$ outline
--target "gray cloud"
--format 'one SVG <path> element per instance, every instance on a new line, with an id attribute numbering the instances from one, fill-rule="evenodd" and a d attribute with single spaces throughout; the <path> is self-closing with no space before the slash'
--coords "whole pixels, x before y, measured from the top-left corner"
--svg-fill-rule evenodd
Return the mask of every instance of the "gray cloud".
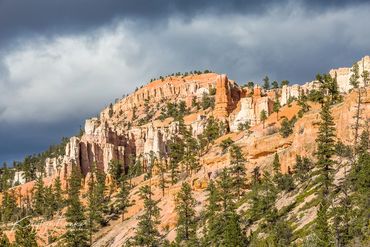
<path id="1" fill-rule="evenodd" d="M 0 160 L 18 158 L 23 154 L 41 151 L 64 136 L 74 134 L 84 118 L 95 115 L 110 102 L 133 90 L 137 86 L 144 84 L 154 77 L 180 71 L 211 69 L 220 73 L 227 73 L 233 79 L 241 83 L 251 80 L 259 82 L 265 74 L 276 80 L 288 79 L 296 84 L 311 80 L 319 72 L 327 72 L 331 67 L 347 66 L 370 52 L 370 33 L 365 31 L 370 20 L 370 6 L 361 2 L 345 7 L 343 1 L 325 1 L 330 3 L 322 8 L 326 11 L 313 12 L 313 8 L 307 8 L 304 3 L 289 2 L 285 4 L 275 5 L 267 1 L 253 5 L 255 9 L 243 12 L 248 6 L 241 3 L 240 8 L 236 11 L 238 1 L 227 4 L 221 1 L 212 7 L 200 0 L 198 12 L 190 14 L 194 7 L 186 5 L 162 5 L 164 9 L 157 10 L 158 6 L 148 6 L 147 10 L 127 4 L 127 17 L 117 10 L 117 13 L 102 9 L 101 18 L 87 10 L 78 17 L 68 10 L 59 12 L 71 15 L 71 25 L 79 26 L 86 22 L 90 28 L 80 32 L 66 32 L 63 28 L 45 32 L 40 32 L 44 29 L 51 30 L 58 25 L 69 27 L 66 20 L 57 14 L 49 26 L 43 23 L 55 10 L 53 5 L 48 13 L 42 13 L 28 25 L 17 24 L 17 30 L 29 29 L 37 32 L 30 36 L 26 35 L 16 36 L 11 45 L 0 48 L 0 90 L 2 94 L 0 101 L 2 112 L 0 116 L 0 140 L 5 140 L 6 145 L 0 146 Z M 1 12 L 4 5 L 10 2 L 6 0 L 0 0 L 0 19 L 4 17 Z M 178 15 L 165 14 L 169 8 L 177 9 Z M 154 19 L 153 23 L 146 23 L 142 18 Z M 64 10 L 67 1 L 63 1 L 59 10 Z M 39 1 L 28 12 L 36 11 Z M 223 14 L 214 14 L 222 8 L 226 9 Z M 319 1 L 313 1 L 312 6 L 320 6 Z M 150 8 L 152 12 L 145 17 L 141 18 Z M 80 3 L 86 1 L 76 1 L 76 12 Z M 95 1 L 90 2 L 94 7 Z"/>
<path id="2" fill-rule="evenodd" d="M 143 21 L 151 24 L 166 20 L 174 16 L 180 17 L 186 19 L 191 19 L 195 16 L 201 15 L 207 12 L 218 15 L 227 14 L 253 14 L 251 15 L 264 14 L 274 7 L 294 3 L 298 3 L 313 14 L 319 12 L 367 3 L 369 0 L 328 0 L 324 1 L 316 0 L 245 0 L 171 0 L 158 0 L 154 1 L 138 0 L 104 0 L 103 4 L 101 0 L 65 0 L 61 1 L 39 0 L 28 1 L 14 0 L 0 0 L 0 44 L 12 37 L 18 35 L 32 35 L 44 32 L 58 33 L 63 32 L 78 32 L 106 24 L 116 18 L 133 19 Z"/>

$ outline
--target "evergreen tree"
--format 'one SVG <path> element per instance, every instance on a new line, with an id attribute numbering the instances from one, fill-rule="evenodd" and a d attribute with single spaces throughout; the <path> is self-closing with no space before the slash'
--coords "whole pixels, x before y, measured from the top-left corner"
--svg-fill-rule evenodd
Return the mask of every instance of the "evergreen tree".
<path id="1" fill-rule="evenodd" d="M 91 167 L 89 181 L 88 180 L 87 205 L 87 215 L 89 235 L 90 245 L 92 245 L 92 235 L 94 231 L 96 231 L 98 226 L 104 224 L 104 212 L 106 211 L 105 188 L 105 173 L 98 169 L 97 168 L 94 162 Z"/>
<path id="2" fill-rule="evenodd" d="M 45 194 L 45 188 L 42 175 L 41 175 L 37 178 L 36 183 L 34 188 L 33 199 L 33 208 L 36 215 L 42 215 L 44 214 L 46 201 Z"/>
<path id="3" fill-rule="evenodd" d="M 18 206 L 16 202 L 16 199 L 14 190 L 5 190 L 2 194 L 1 213 L 1 221 L 4 222 L 8 222 L 12 220 L 15 220 L 17 216 Z"/>
<path id="4" fill-rule="evenodd" d="M 168 188 L 167 183 L 170 181 L 167 181 L 166 176 L 166 163 L 161 160 L 160 161 L 156 163 L 157 169 L 158 167 L 159 175 L 159 187 L 160 187 L 162 191 L 162 195 L 163 197 L 165 193 L 165 189 Z"/>
<path id="5" fill-rule="evenodd" d="M 367 87 L 369 82 L 369 71 L 365 70 L 363 70 L 363 74 L 362 72 L 361 76 L 363 79 L 364 87 Z"/>
<path id="6" fill-rule="evenodd" d="M 219 146 L 222 148 L 223 155 L 229 148 L 234 142 L 229 136 L 227 139 L 222 140 L 222 141 Z"/>
<path id="7" fill-rule="evenodd" d="M 273 227 L 272 231 L 273 241 L 273 246 L 279 247 L 283 247 L 290 246 L 292 242 L 293 238 L 293 234 L 292 229 L 288 222 L 285 219 L 281 218 L 283 219 L 279 219 L 272 225 Z"/>
<path id="8" fill-rule="evenodd" d="M 9 240 L 6 234 L 4 234 L 1 230 L 0 232 L 0 247 L 11 247 L 11 245 Z"/>
<path id="9" fill-rule="evenodd" d="M 60 181 L 60 176 L 57 176 L 54 182 L 53 188 L 54 194 L 55 209 L 56 211 L 62 209 L 64 206 L 64 200 L 63 196 L 64 192 L 62 188 L 61 179 Z"/>
<path id="10" fill-rule="evenodd" d="M 136 246 L 140 246 L 153 247 L 160 246 L 160 234 L 157 228 L 158 224 L 160 223 L 159 218 L 160 214 L 160 210 L 157 205 L 156 201 L 151 198 L 153 194 L 150 186 L 146 185 L 140 188 L 140 196 L 143 201 L 144 199 L 144 212 L 139 218 L 139 222 L 136 231 L 136 235 L 133 240 L 133 241 Z"/>
<path id="11" fill-rule="evenodd" d="M 260 183 L 260 176 L 261 178 L 260 168 L 261 167 L 258 166 L 254 167 L 254 168 L 252 172 L 252 184 L 255 184 Z"/>
<path id="12" fill-rule="evenodd" d="M 260 179 L 254 178 L 255 182 L 252 185 L 252 189 L 249 195 L 250 210 L 249 208 L 248 212 L 248 216 L 251 222 L 254 222 L 260 219 L 266 215 L 271 214 L 271 210 L 275 203 L 277 191 L 274 184 L 273 184 L 269 174 L 265 172 L 264 178 Z M 256 176 L 260 176 L 258 168 Z"/>
<path id="13" fill-rule="evenodd" d="M 53 191 L 51 186 L 49 186 L 44 188 L 44 195 L 45 201 L 44 205 L 43 214 L 47 220 L 48 218 L 49 220 L 53 218 L 56 208 L 56 201 L 54 196 Z"/>
<path id="14" fill-rule="evenodd" d="M 263 80 L 264 84 L 263 83 L 263 87 L 265 90 L 269 90 L 270 89 L 270 85 L 269 78 L 268 76 L 265 76 Z"/>
<path id="15" fill-rule="evenodd" d="M 187 175 L 191 175 L 192 172 L 196 172 L 199 168 L 199 164 L 197 154 L 199 147 L 196 139 L 192 137 L 191 131 L 187 130 L 184 134 L 185 144 L 183 162 L 185 166 L 185 170 Z"/>
<path id="16" fill-rule="evenodd" d="M 310 172 L 312 169 L 313 165 L 311 161 L 306 157 L 302 157 L 298 155 L 297 154 L 296 159 L 295 172 L 294 172 L 299 181 L 302 182 L 306 181 L 309 177 L 310 176 Z"/>
<path id="17" fill-rule="evenodd" d="M 246 185 L 246 171 L 245 164 L 247 160 L 245 159 L 239 146 L 232 144 L 230 150 L 230 156 L 231 160 L 230 160 L 232 176 L 233 181 L 233 185 L 236 189 L 236 194 L 238 198 L 239 200 L 242 194 L 242 190 L 245 189 Z"/>
<path id="18" fill-rule="evenodd" d="M 360 136 L 358 155 L 356 163 L 349 175 L 349 182 L 352 193 L 348 196 L 350 201 L 356 207 L 352 207 L 351 213 L 352 219 L 349 223 L 349 231 L 350 233 L 349 238 L 353 238 L 353 240 L 358 246 L 358 242 L 363 242 L 365 246 L 367 241 L 370 234 L 369 225 L 369 218 L 370 200 L 369 202 L 370 194 L 370 155 L 369 150 L 370 146 L 369 141 L 369 130 L 365 129 Z"/>
<path id="19" fill-rule="evenodd" d="M 330 103 L 326 102 L 323 106 L 320 114 L 321 118 L 321 123 L 320 123 L 318 136 L 316 140 L 317 144 L 317 150 L 316 154 L 317 158 L 317 165 L 319 169 L 320 173 L 321 190 L 320 199 L 320 205 L 319 210 L 317 216 L 315 228 L 315 234 L 318 240 L 319 246 L 332 246 L 331 234 L 328 222 L 328 213 L 329 197 L 330 189 L 332 185 L 332 174 L 334 162 L 333 157 L 335 153 L 335 125 L 332 117 L 330 111 Z"/>
<path id="20" fill-rule="evenodd" d="M 286 138 L 293 133 L 292 123 L 291 125 L 290 120 L 289 122 L 287 118 L 284 118 L 281 123 L 281 127 L 279 131 L 280 135 L 284 138 Z"/>
<path id="21" fill-rule="evenodd" d="M 65 240 L 66 246 L 71 247 L 85 247 L 89 246 L 88 236 L 88 232 L 85 215 L 84 208 L 79 199 L 81 184 L 81 175 L 79 167 L 73 164 L 71 174 L 68 180 L 68 198 L 67 203 L 68 207 L 65 215 L 67 223 L 67 231 L 65 234 Z"/>
<path id="22" fill-rule="evenodd" d="M 220 129 L 218 121 L 212 116 L 207 120 L 207 123 L 203 134 L 207 142 L 207 150 L 209 145 L 209 144 L 213 142 L 215 140 L 220 136 Z"/>
<path id="23" fill-rule="evenodd" d="M 116 207 L 121 214 L 122 215 L 121 220 L 122 218 L 122 223 L 125 219 L 124 216 L 127 211 L 128 208 L 133 205 L 133 203 L 130 198 L 129 193 L 130 195 L 130 187 L 125 176 L 123 175 L 120 180 L 120 184 L 119 191 L 117 194 L 116 199 Z"/>
<path id="24" fill-rule="evenodd" d="M 282 80 L 281 83 L 281 87 L 286 86 L 288 86 L 289 85 L 289 81 L 287 80 Z"/>
<path id="25" fill-rule="evenodd" d="M 170 167 L 170 171 L 171 183 L 172 185 L 177 182 L 177 176 L 179 172 L 179 164 L 182 160 L 184 155 L 184 144 L 183 140 L 180 136 L 176 136 L 170 140 L 169 145 L 168 144 L 170 150 L 169 154 L 170 162 L 169 160 Z"/>
<path id="26" fill-rule="evenodd" d="M 321 92 L 324 92 L 324 95 L 327 95 L 328 100 L 331 105 L 334 104 L 335 104 L 341 101 L 341 98 L 338 85 L 337 82 L 337 75 L 333 78 L 328 74 L 321 75 L 319 74 L 316 76 L 317 82 L 318 80 L 320 84 L 320 88 Z M 324 102 L 319 102 L 322 103 Z"/>
<path id="27" fill-rule="evenodd" d="M 331 115 L 329 103 L 325 103 L 323 106 L 320 114 L 321 118 L 318 135 L 316 140 L 317 144 L 317 150 L 316 154 L 317 158 L 317 165 L 320 170 L 320 180 L 322 184 L 322 196 L 327 197 L 332 183 L 332 174 L 334 162 L 333 157 L 335 153 L 335 124 Z"/>
<path id="28" fill-rule="evenodd" d="M 276 80 L 272 82 L 272 88 L 274 89 L 278 89 L 279 87 L 279 85 L 277 81 Z"/>
<path id="29" fill-rule="evenodd" d="M 177 195 L 176 200 L 176 211 L 178 216 L 177 227 L 177 231 L 176 242 L 181 246 L 197 246 L 197 239 L 196 232 L 197 228 L 195 211 L 194 207 L 196 206 L 196 200 L 192 196 L 191 187 L 188 183 L 184 182 L 182 185 L 181 190 Z"/>
<path id="30" fill-rule="evenodd" d="M 328 247 L 333 246 L 332 244 L 330 228 L 328 222 L 328 208 L 327 201 L 325 200 L 321 200 L 319 207 L 319 209 L 317 215 L 315 227 L 315 233 L 317 241 L 318 246 L 323 247 Z"/>
<path id="31" fill-rule="evenodd" d="M 113 160 L 109 163 L 109 167 L 108 172 L 116 185 L 118 184 L 121 177 L 124 172 L 123 170 L 122 163 L 118 160 Z"/>
<path id="32" fill-rule="evenodd" d="M 225 227 L 220 237 L 219 242 L 222 246 L 232 247 L 245 246 L 246 241 L 242 232 L 240 224 L 240 216 L 236 212 L 236 208 L 235 204 L 233 200 L 233 195 L 232 190 L 233 186 L 232 179 L 227 169 L 224 169 L 221 175 L 219 183 L 219 192 L 221 209 L 219 223 L 220 225 Z"/>
<path id="33" fill-rule="evenodd" d="M 276 114 L 277 118 L 277 122 L 279 119 L 278 115 L 281 107 L 281 106 L 278 98 L 276 94 L 274 105 L 273 103 L 273 113 L 274 111 L 277 115 Z"/>
<path id="34" fill-rule="evenodd" d="M 273 166 L 273 168 L 275 175 L 281 174 L 281 165 L 279 159 L 279 157 L 277 153 L 275 153 L 272 166 Z"/>
<path id="35" fill-rule="evenodd" d="M 265 122 L 267 119 L 267 112 L 264 110 L 263 109 L 260 113 L 260 120 L 263 124 L 263 128 L 265 128 Z"/>
<path id="36" fill-rule="evenodd" d="M 27 217 L 16 223 L 15 231 L 15 245 L 18 247 L 37 247 L 38 245 L 36 239 L 36 232 L 33 228 L 28 218 Z"/>
<path id="37" fill-rule="evenodd" d="M 207 201 L 207 205 L 205 215 L 205 217 L 207 225 L 204 229 L 204 239 L 201 241 L 203 242 L 202 246 L 208 246 L 212 244 L 210 243 L 216 243 L 215 241 L 222 232 L 222 226 L 219 225 L 218 218 L 218 213 L 221 209 L 220 204 L 220 199 L 219 192 L 214 181 L 212 180 L 211 180 L 207 188 L 208 194 Z"/>

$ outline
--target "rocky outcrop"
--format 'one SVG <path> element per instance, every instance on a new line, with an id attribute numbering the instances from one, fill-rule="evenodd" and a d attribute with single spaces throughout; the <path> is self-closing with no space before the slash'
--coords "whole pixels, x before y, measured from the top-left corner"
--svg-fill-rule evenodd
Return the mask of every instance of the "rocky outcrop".
<path id="1" fill-rule="evenodd" d="M 301 88 L 298 84 L 290 86 L 284 85 L 281 90 L 281 95 L 280 104 L 283 105 L 287 104 L 289 100 L 289 99 L 294 98 L 298 99 L 301 93 Z"/>
<path id="2" fill-rule="evenodd" d="M 314 81 L 301 85 L 283 86 L 280 91 L 270 91 L 266 92 L 257 85 L 253 88 L 253 94 L 241 90 L 234 82 L 229 80 L 226 75 L 211 74 L 193 75 L 185 77 L 169 77 L 162 80 L 158 80 L 151 83 L 119 101 L 114 105 L 103 110 L 99 117 L 86 120 L 84 135 L 80 138 L 72 137 L 66 147 L 65 156 L 46 159 L 45 165 L 46 175 L 51 177 L 58 173 L 66 177 L 72 164 L 80 166 L 84 174 L 88 173 L 92 164 L 96 163 L 97 167 L 107 171 L 112 160 L 119 160 L 124 167 L 129 165 L 130 157 L 142 157 L 147 160 L 149 155 L 154 153 L 157 157 L 165 157 L 168 151 L 167 142 L 176 131 L 176 123 L 163 123 L 159 121 L 152 121 L 146 125 L 127 127 L 124 123 L 132 120 L 134 107 L 137 111 L 136 115 L 146 115 L 145 108 L 145 102 L 151 106 L 164 104 L 168 101 L 175 101 L 184 100 L 189 108 L 194 97 L 200 99 L 204 93 L 208 94 L 211 87 L 216 87 L 214 117 L 229 122 L 231 131 L 238 131 L 239 124 L 249 122 L 252 127 L 260 123 L 260 111 L 265 110 L 269 116 L 272 112 L 275 95 L 280 95 L 280 105 L 286 105 L 291 97 L 298 98 L 302 93 L 307 94 L 311 90 L 320 88 L 318 83 Z M 351 89 L 349 79 L 352 72 L 348 67 L 329 71 L 332 76 L 336 75 L 340 89 L 345 92 Z M 191 126 L 194 136 L 201 134 L 205 125 L 207 116 L 200 114 L 193 118 L 186 123 Z M 358 62 L 361 74 L 364 69 L 370 69 L 370 57 L 366 56 Z"/>
<path id="3" fill-rule="evenodd" d="M 223 118 L 228 117 L 231 106 L 231 95 L 230 91 L 229 82 L 227 76 L 223 74 L 217 77 L 216 86 L 215 108 L 214 112 L 214 116 L 218 118 Z"/>
<path id="4" fill-rule="evenodd" d="M 231 132 L 232 131 L 237 131 L 238 129 L 239 124 L 243 124 L 247 122 L 252 126 L 256 125 L 256 124 L 260 123 L 260 115 L 261 111 L 265 110 L 268 115 L 272 112 L 273 102 L 269 97 L 245 97 L 247 98 L 242 98 L 240 101 L 240 111 L 237 113 L 235 118 L 230 127 Z"/>
<path id="5" fill-rule="evenodd" d="M 337 80 L 338 86 L 340 91 L 344 93 L 348 92 L 352 87 L 352 86 L 349 82 L 350 78 L 352 74 L 351 67 L 343 67 L 345 68 L 331 69 L 329 73 L 333 78 L 337 76 Z M 370 56 L 365 56 L 359 61 L 357 63 L 359 67 L 359 72 L 360 76 L 362 74 L 364 70 L 370 71 Z M 359 78 L 360 86 L 364 86 L 363 82 L 364 83 L 362 78 Z"/>
<path id="6" fill-rule="evenodd" d="M 224 119 L 228 117 L 230 113 L 236 106 L 241 96 L 241 89 L 232 82 L 230 82 L 225 74 L 218 76 L 216 82 L 216 90 L 215 103 L 214 116 L 217 118 Z"/>

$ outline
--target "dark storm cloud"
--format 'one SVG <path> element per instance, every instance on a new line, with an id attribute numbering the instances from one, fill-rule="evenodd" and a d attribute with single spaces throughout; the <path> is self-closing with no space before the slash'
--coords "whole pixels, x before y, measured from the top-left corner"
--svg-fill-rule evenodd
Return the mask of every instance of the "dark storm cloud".
<path id="1" fill-rule="evenodd" d="M 82 123 L 83 119 L 69 119 L 64 122 L 50 124 L 28 123 L 24 124 L 20 123 L 11 125 L 1 122 L 0 123 L 0 161 L 2 162 L 7 161 L 10 165 L 13 160 L 23 160 L 25 155 L 34 154 L 46 149 L 51 145 L 60 143 L 62 136 L 71 136 L 77 134 L 79 130 L 79 125 L 76 123 Z M 71 126 L 71 122 L 75 123 L 75 126 Z"/>
<path id="2" fill-rule="evenodd" d="M 187 20 L 200 13 L 211 12 L 215 14 L 260 14 L 277 5 L 283 5 L 290 2 L 301 3 L 306 9 L 310 9 L 316 12 L 334 8 L 343 8 L 349 5 L 356 5 L 362 3 L 369 2 L 365 0 L 354 0 L 350 1 L 342 0 L 331 0 L 321 1 L 317 0 L 293 1 L 255 0 L 251 1 L 239 0 L 185 0 L 181 1 L 167 0 L 134 0 L 130 1 L 124 0 L 64 0 L 60 1 L 42 0 L 23 1 L 19 0 L 0 0 L 0 44 L 12 37 L 19 35 L 32 35 L 32 34 L 46 31 L 59 33 L 64 30 L 69 32 L 78 31 L 91 28 L 105 24 L 115 18 L 134 19 L 145 21 L 152 23 L 166 19 L 171 16 L 180 16 Z"/>

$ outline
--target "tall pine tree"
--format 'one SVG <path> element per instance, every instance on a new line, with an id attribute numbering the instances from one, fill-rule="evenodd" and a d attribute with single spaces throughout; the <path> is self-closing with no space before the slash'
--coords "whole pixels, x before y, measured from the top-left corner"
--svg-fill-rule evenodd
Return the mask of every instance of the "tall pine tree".
<path id="1" fill-rule="evenodd" d="M 15 229 L 15 246 L 20 247 L 37 247 L 38 245 L 36 239 L 36 232 L 34 228 L 32 227 L 31 222 L 30 222 L 28 217 L 27 217 L 17 222 Z"/>
<path id="2" fill-rule="evenodd" d="M 245 190 L 246 184 L 246 171 L 245 164 L 247 160 L 245 159 L 241 149 L 240 147 L 234 144 L 232 144 L 230 150 L 230 155 L 231 161 L 230 159 L 232 177 L 233 181 L 233 185 L 236 189 L 236 194 L 239 200 L 241 196 L 244 188 Z"/>
<path id="3" fill-rule="evenodd" d="M 156 201 L 152 198 L 153 194 L 150 186 L 146 185 L 140 188 L 140 196 L 143 201 L 144 199 L 144 212 L 139 218 L 139 222 L 136 230 L 136 234 L 134 238 L 133 244 L 137 246 L 155 247 L 160 245 L 161 236 L 157 228 L 158 224 L 160 223 L 159 218 L 160 214 L 160 210 L 158 206 Z"/>
<path id="4" fill-rule="evenodd" d="M 333 175 L 333 168 L 334 162 L 333 157 L 335 153 L 335 124 L 331 115 L 330 108 L 330 102 L 328 101 L 323 104 L 320 115 L 321 116 L 321 120 L 319 128 L 318 136 L 316 140 L 317 144 L 317 150 L 316 154 L 317 158 L 317 166 L 319 170 L 319 177 L 321 185 L 320 200 L 320 204 L 315 227 L 315 232 L 318 242 L 320 246 L 332 246 L 332 238 L 330 233 L 330 229 L 328 221 L 329 196 L 332 185 Z"/>
<path id="5" fill-rule="evenodd" d="M 68 199 L 67 201 L 68 207 L 65 215 L 67 223 L 67 231 L 64 237 L 66 246 L 71 247 L 85 247 L 89 246 L 88 232 L 86 219 L 85 214 L 85 210 L 79 198 L 80 194 L 81 184 L 81 173 L 79 167 L 73 163 L 71 174 L 68 180 Z"/>
<path id="6" fill-rule="evenodd" d="M 130 198 L 129 193 L 130 195 L 130 186 L 128 182 L 126 177 L 123 175 L 121 176 L 119 187 L 119 192 L 117 193 L 116 200 L 116 206 L 117 210 L 121 213 L 121 217 L 122 223 L 125 219 L 125 217 L 124 216 L 128 209 L 128 207 L 132 206 L 134 204 L 133 203 Z"/>
<path id="7" fill-rule="evenodd" d="M 184 182 L 182 185 L 180 192 L 176 195 L 176 211 L 178 216 L 177 227 L 177 231 L 176 242 L 181 246 L 197 246 L 197 238 L 196 233 L 197 227 L 195 211 L 194 207 L 196 206 L 196 200 L 192 196 L 191 187 L 188 183 Z"/>

